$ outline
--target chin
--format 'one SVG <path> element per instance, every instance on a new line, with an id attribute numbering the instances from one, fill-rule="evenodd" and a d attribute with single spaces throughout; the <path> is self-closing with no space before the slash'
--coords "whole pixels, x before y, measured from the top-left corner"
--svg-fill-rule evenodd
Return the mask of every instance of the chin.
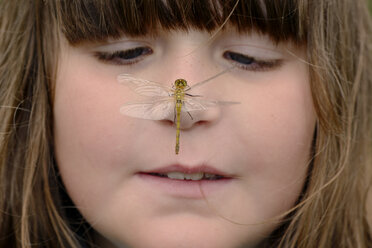
<path id="1" fill-rule="evenodd" d="M 235 224 L 223 219 L 216 219 L 204 220 L 188 216 L 184 216 L 176 221 L 168 221 L 165 219 L 146 224 L 146 227 L 141 226 L 131 229 L 130 234 L 126 231 L 117 241 L 115 247 L 126 248 L 202 248 L 245 248 L 256 247 L 270 232 L 271 227 L 260 225 L 243 225 Z"/>

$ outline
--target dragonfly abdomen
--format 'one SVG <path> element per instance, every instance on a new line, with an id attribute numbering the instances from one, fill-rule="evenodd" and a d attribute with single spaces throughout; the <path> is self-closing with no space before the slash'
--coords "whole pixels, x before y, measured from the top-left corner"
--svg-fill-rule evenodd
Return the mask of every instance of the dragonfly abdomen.
<path id="1" fill-rule="evenodd" d="M 176 140 L 175 153 L 178 154 L 179 152 L 179 148 L 180 148 L 179 144 L 180 134 L 180 123 L 181 115 L 182 103 L 183 105 L 182 100 L 178 99 L 177 98 L 175 109 L 176 107 Z"/>
<path id="2" fill-rule="evenodd" d="M 175 97 L 176 121 L 176 138 L 175 153 L 177 154 L 179 153 L 180 145 L 179 146 L 180 140 L 180 130 L 181 114 L 181 110 L 183 105 L 184 91 L 181 89 L 177 89 L 175 93 Z"/>

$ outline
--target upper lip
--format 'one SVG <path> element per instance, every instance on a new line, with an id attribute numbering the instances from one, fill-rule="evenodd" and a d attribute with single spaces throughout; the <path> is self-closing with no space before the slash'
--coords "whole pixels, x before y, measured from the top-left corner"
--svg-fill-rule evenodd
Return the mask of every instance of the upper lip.
<path id="1" fill-rule="evenodd" d="M 149 173 L 160 174 L 166 174 L 172 172 L 180 172 L 185 174 L 204 173 L 213 174 L 221 176 L 228 178 L 232 178 L 234 176 L 233 175 L 223 172 L 213 167 L 207 165 L 193 166 L 192 167 L 178 164 L 175 164 L 167 166 L 149 170 L 148 171 L 144 171 L 141 173 L 146 173 L 151 174 Z"/>

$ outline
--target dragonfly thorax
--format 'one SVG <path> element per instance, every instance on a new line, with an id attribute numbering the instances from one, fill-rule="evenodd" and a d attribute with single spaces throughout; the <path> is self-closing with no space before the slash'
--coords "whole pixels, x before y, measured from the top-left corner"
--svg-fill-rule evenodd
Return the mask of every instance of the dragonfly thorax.
<path id="1" fill-rule="evenodd" d="M 180 88 L 183 89 L 187 87 L 187 81 L 183 79 L 178 79 L 176 80 L 175 80 L 174 84 L 176 88 Z"/>

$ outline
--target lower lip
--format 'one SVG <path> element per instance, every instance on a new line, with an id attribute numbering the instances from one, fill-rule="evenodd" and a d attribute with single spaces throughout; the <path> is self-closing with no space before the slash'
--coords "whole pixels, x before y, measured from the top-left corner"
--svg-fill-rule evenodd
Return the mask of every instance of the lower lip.
<path id="1" fill-rule="evenodd" d="M 152 190 L 158 190 L 174 197 L 186 198 L 195 199 L 202 199 L 209 195 L 219 191 L 226 187 L 228 184 L 232 182 L 233 178 L 227 178 L 216 180 L 184 180 L 172 179 L 165 177 L 160 177 L 144 173 L 140 173 L 136 175 L 144 182 L 149 184 Z"/>

